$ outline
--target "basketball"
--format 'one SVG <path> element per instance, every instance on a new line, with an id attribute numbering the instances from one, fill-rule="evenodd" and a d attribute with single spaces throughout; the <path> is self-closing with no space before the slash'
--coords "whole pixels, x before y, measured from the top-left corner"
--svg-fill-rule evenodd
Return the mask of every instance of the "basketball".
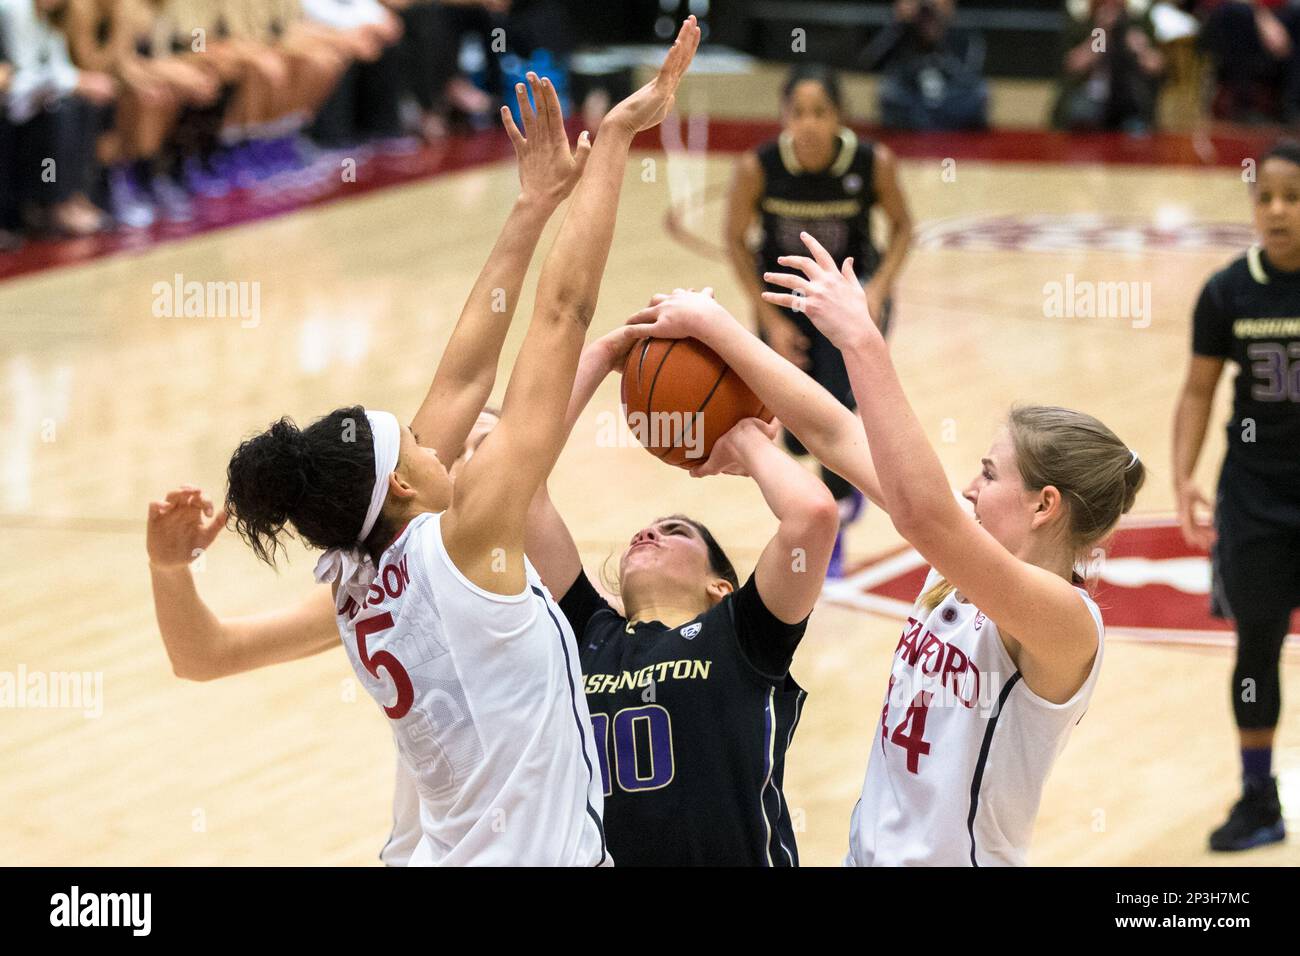
<path id="1" fill-rule="evenodd" d="M 772 415 L 745 382 L 723 362 L 717 354 L 696 339 L 645 339 L 630 350 L 622 376 L 621 399 L 628 427 L 649 452 L 669 465 L 690 469 L 706 460 L 716 440 L 742 419 L 755 416 L 770 422 Z"/>

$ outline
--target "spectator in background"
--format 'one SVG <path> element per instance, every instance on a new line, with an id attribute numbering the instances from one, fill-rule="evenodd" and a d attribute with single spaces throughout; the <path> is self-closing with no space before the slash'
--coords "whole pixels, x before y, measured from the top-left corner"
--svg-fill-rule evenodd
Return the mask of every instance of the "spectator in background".
<path id="1" fill-rule="evenodd" d="M 210 105 L 219 93 L 217 82 L 198 68 L 154 53 L 154 8 L 145 0 L 67 0 L 65 31 L 74 64 L 80 68 L 110 74 L 117 84 L 116 124 L 99 142 L 99 158 L 107 168 L 107 203 L 118 224 L 142 229 L 155 221 L 155 200 L 174 218 L 189 218 L 188 203 L 177 186 L 156 163 L 184 105 Z"/>
<path id="2" fill-rule="evenodd" d="M 58 27 L 64 12 L 64 0 L 0 0 L 0 35 L 5 41 L 5 56 L 11 66 L 5 99 L 7 117 L 13 128 L 14 171 L 10 177 L 17 207 L 29 226 L 71 236 L 87 236 L 105 227 L 107 217 L 86 197 L 96 174 L 95 144 L 99 133 L 97 109 L 114 103 L 114 81 L 104 73 L 78 70 L 70 59 L 65 39 Z"/>
<path id="3" fill-rule="evenodd" d="M 1159 87 L 1165 68 L 1165 56 L 1157 46 L 1150 17 L 1151 0 L 1080 0 L 1066 4 L 1071 16 L 1064 35 L 1065 51 L 1058 96 L 1053 115 L 1053 126 L 1064 130 L 1122 130 L 1132 133 L 1147 133 L 1153 128 Z"/>
<path id="4" fill-rule="evenodd" d="M 984 75 L 985 42 L 980 34 L 953 26 L 954 0 L 896 0 L 893 22 L 874 38 L 860 58 L 866 70 L 883 72 L 880 90 L 880 108 L 882 123 L 886 128 L 916 130 L 983 129 L 987 124 L 988 87 Z"/>
<path id="5" fill-rule="evenodd" d="M 402 65 L 398 44 L 403 34 L 402 20 L 378 0 L 302 0 L 302 10 L 309 21 L 337 32 L 346 38 L 354 62 L 344 73 L 333 92 L 321 107 L 311 131 L 312 139 L 326 148 L 350 147 L 365 139 L 396 140 L 401 136 L 400 102 L 403 88 Z"/>
<path id="6" fill-rule="evenodd" d="M 426 138 L 443 134 L 451 117 L 465 118 L 471 126 L 490 126 L 496 122 L 495 108 L 506 89 L 500 57 L 507 52 L 526 59 L 543 48 L 560 60 L 572 51 L 576 32 L 563 4 L 556 0 L 417 0 L 402 13 L 411 35 L 406 46 L 407 73 L 411 90 L 423 113 Z M 460 48 L 467 37 L 479 42 L 484 58 L 477 83 L 461 71 Z"/>
<path id="7" fill-rule="evenodd" d="M 1197 7 L 1203 21 L 1202 46 L 1213 62 L 1217 85 L 1212 111 L 1215 116 L 1237 122 L 1294 122 L 1300 118 L 1300 9 L 1281 0 L 1206 0 Z"/>
<path id="8" fill-rule="evenodd" d="M 12 66 L 6 58 L 4 35 L 0 32 L 0 253 L 14 250 L 23 244 L 18 230 L 17 203 L 14 193 L 15 161 L 14 149 L 16 133 L 7 116 L 6 103 L 13 72 Z"/>

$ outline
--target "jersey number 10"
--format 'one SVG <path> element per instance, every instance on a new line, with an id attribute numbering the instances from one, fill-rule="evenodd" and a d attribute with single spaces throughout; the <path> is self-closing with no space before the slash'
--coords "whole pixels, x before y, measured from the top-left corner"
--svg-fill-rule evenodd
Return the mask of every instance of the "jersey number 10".
<path id="1" fill-rule="evenodd" d="M 671 719 L 667 710 L 660 705 L 653 704 L 619 710 L 611 720 L 607 714 L 591 713 L 592 726 L 600 762 L 604 795 L 612 795 L 611 766 L 611 736 L 612 741 L 614 777 L 622 791 L 629 792 L 656 790 L 668 785 L 674 777 L 674 762 Z M 638 743 L 643 743 L 643 749 L 638 749 Z"/>

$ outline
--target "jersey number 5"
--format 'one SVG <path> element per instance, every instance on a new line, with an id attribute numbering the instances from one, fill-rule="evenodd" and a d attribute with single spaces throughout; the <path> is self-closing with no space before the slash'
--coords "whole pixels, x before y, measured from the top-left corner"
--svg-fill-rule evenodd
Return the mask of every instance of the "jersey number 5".
<path id="1" fill-rule="evenodd" d="M 371 635 L 392 628 L 394 623 L 391 613 L 385 612 L 358 622 L 355 627 L 358 655 L 364 667 L 373 676 L 379 679 L 381 668 L 388 673 L 396 687 L 397 699 L 394 704 L 383 708 L 389 719 L 399 719 L 408 713 L 414 703 L 414 689 L 407 671 L 394 655 L 387 651 L 380 651 L 371 656 L 367 651 L 366 640 Z"/>

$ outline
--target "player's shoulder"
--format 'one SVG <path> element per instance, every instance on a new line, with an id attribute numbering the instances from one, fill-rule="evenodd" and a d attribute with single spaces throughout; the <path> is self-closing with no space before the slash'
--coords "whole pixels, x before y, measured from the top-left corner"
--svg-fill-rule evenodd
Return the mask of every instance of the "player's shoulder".
<path id="1" fill-rule="evenodd" d="M 1217 270 L 1206 280 L 1204 288 L 1219 293 L 1228 292 L 1250 287 L 1258 283 L 1256 273 L 1259 268 L 1252 268 L 1252 256 L 1257 254 L 1253 248 L 1229 262 Z"/>
<path id="2" fill-rule="evenodd" d="M 741 160 L 742 164 L 749 164 L 751 169 L 759 171 L 768 179 L 785 173 L 785 166 L 782 156 L 780 139 L 776 138 L 765 142 L 756 147 L 752 151 L 742 154 Z"/>

